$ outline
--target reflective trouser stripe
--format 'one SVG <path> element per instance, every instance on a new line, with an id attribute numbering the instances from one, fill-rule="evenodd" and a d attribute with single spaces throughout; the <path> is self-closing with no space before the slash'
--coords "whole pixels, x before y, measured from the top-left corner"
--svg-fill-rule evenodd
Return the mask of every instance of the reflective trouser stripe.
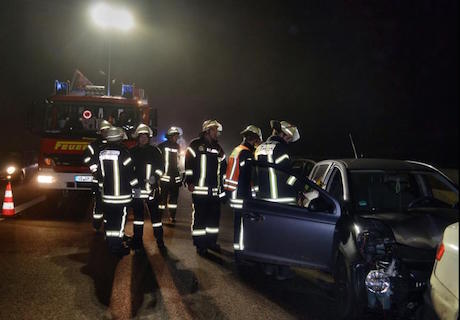
<path id="1" fill-rule="evenodd" d="M 144 225 L 144 221 L 134 221 L 133 224 L 136 225 Z"/>
<path id="2" fill-rule="evenodd" d="M 192 233 L 193 236 L 201 236 L 206 235 L 206 230 L 204 229 L 195 229 L 197 230 L 193 230 Z"/>
<path id="3" fill-rule="evenodd" d="M 152 224 L 153 228 L 154 228 L 162 227 L 162 222 L 157 222 L 159 223 L 154 223 Z"/>
<path id="4" fill-rule="evenodd" d="M 206 233 L 215 234 L 219 233 L 219 228 L 212 228 L 206 227 L 208 228 L 205 228 Z"/>
<path id="5" fill-rule="evenodd" d="M 199 186 L 204 186 L 204 184 L 206 177 L 206 167 L 207 159 L 205 154 L 201 154 L 200 165 L 200 173 Z"/>
<path id="6" fill-rule="evenodd" d="M 93 214 L 93 219 L 102 219 L 103 218 L 103 214 Z"/>

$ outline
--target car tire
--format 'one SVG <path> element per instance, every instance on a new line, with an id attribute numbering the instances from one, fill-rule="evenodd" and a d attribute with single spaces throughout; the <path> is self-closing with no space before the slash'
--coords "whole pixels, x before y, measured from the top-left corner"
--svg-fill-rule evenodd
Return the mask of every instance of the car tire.
<path id="1" fill-rule="evenodd" d="M 335 292 L 337 311 L 337 318 L 342 319 L 358 319 L 362 312 L 362 308 L 355 294 L 351 276 L 350 267 L 346 262 L 346 261 L 341 253 L 337 260 L 336 269 L 334 274 L 335 284 Z"/>

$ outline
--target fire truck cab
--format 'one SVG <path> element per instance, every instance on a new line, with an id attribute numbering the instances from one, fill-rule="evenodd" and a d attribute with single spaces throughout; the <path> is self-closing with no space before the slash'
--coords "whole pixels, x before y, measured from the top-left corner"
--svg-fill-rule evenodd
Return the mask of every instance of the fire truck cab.
<path id="1" fill-rule="evenodd" d="M 106 120 L 116 126 L 122 127 L 127 134 L 128 138 L 124 143 L 131 147 L 135 142 L 130 136 L 140 122 L 147 124 L 156 132 L 156 110 L 151 107 L 143 95 L 143 90 L 136 89 L 132 86 L 123 85 L 122 96 L 106 96 L 101 94 L 105 91 L 103 86 L 87 86 L 83 92 L 69 93 L 67 84 L 56 81 L 55 94 L 47 99 L 35 111 L 34 119 L 39 122 L 37 131 L 40 135 L 39 167 L 37 177 L 37 184 L 43 189 L 66 190 L 90 190 L 92 183 L 92 176 L 83 162 L 82 156 L 89 143 L 96 139 L 102 120 Z"/>

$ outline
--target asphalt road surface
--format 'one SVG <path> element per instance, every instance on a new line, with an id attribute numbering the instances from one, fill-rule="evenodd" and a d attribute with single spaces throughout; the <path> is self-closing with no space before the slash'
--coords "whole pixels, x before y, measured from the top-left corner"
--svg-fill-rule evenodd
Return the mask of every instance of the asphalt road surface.
<path id="1" fill-rule="evenodd" d="M 190 233 L 191 213 L 191 197 L 186 189 L 181 189 L 176 226 L 164 224 L 165 242 L 169 253 L 165 256 L 160 255 L 154 240 L 150 220 L 147 216 L 144 228 L 144 243 L 147 255 L 129 255 L 119 260 L 108 253 L 103 235 L 95 233 L 90 224 L 91 200 L 87 192 L 74 193 L 64 196 L 42 192 L 32 181 L 21 185 L 13 185 L 13 196 L 18 213 L 14 218 L 0 219 L 0 319 L 247 319 L 336 319 L 331 279 L 326 275 L 319 281 L 313 281 L 309 272 L 297 270 L 294 278 L 282 281 L 264 275 L 260 270 L 253 268 L 243 274 L 238 273 L 233 260 L 232 239 L 233 235 L 232 214 L 228 207 L 223 208 L 219 240 L 223 250 L 220 254 L 209 253 L 206 257 L 197 256 L 193 246 Z M 126 227 L 127 233 L 132 233 L 132 215 Z M 5 185 L 2 183 L 0 190 L 3 199 Z"/>

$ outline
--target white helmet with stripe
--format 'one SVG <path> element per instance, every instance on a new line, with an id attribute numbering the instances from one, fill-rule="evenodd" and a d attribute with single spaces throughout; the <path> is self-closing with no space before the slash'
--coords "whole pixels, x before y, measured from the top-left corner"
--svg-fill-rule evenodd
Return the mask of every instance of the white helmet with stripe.
<path id="1" fill-rule="evenodd" d="M 177 134 L 181 136 L 183 134 L 182 129 L 178 127 L 173 126 L 169 128 L 166 134 L 166 136 L 171 136 Z"/>
<path id="2" fill-rule="evenodd" d="M 218 132 L 222 132 L 223 128 L 221 124 L 216 120 L 207 120 L 203 122 L 202 127 L 202 132 L 204 132 L 208 130 L 213 127 L 217 127 Z"/>
<path id="3" fill-rule="evenodd" d="M 272 128 L 279 132 L 283 132 L 285 134 L 290 137 L 290 142 L 294 142 L 300 139 L 300 135 L 297 127 L 294 125 L 286 121 L 280 121 L 272 120 L 270 123 Z"/>
<path id="4" fill-rule="evenodd" d="M 248 125 L 244 130 L 239 133 L 243 135 L 250 133 L 257 135 L 260 139 L 261 141 L 263 140 L 262 136 L 262 132 L 260 128 L 256 126 L 252 125 Z"/>
<path id="5" fill-rule="evenodd" d="M 150 127 L 144 124 L 139 124 L 134 133 L 132 134 L 133 138 L 137 138 L 140 134 L 146 134 L 150 137 L 153 137 L 153 132 Z"/>
<path id="6" fill-rule="evenodd" d="M 104 130 L 103 135 L 105 139 L 109 142 L 118 142 L 122 140 L 125 134 L 124 130 L 121 128 L 112 126 L 106 130 Z"/>
<path id="7" fill-rule="evenodd" d="M 112 125 L 112 124 L 106 120 L 102 120 L 99 126 L 99 130 L 98 133 L 101 134 L 103 133 L 103 131 L 108 129 L 113 126 Z"/>

